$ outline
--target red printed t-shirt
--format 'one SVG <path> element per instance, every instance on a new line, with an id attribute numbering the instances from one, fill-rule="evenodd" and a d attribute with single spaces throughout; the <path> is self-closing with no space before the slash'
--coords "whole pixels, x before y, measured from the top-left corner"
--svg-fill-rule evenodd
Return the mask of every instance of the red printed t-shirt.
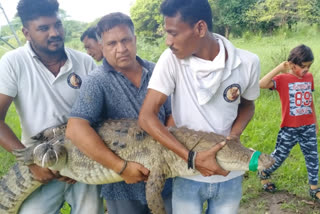
<path id="1" fill-rule="evenodd" d="M 281 127 L 298 127 L 306 125 L 310 125 L 315 123 L 315 117 L 314 113 L 312 109 L 312 92 L 314 89 L 314 83 L 312 74 L 308 73 L 301 79 L 291 74 L 279 74 L 273 78 L 274 83 L 274 87 L 272 88 L 278 91 L 280 97 L 282 109 L 282 120 Z"/>

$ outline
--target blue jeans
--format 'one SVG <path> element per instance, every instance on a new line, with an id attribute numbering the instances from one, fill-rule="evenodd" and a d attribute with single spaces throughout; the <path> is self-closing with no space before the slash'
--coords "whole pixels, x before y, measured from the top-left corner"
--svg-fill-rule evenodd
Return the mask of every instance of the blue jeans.
<path id="1" fill-rule="evenodd" d="M 71 214 L 86 214 L 90 213 L 95 214 L 104 214 L 103 201 L 100 195 L 100 187 L 96 185 L 91 185 L 85 184 L 78 182 L 74 184 L 68 184 L 57 180 L 53 180 L 47 184 L 41 186 L 30 195 L 23 203 L 19 210 L 19 214 L 58 214 L 60 209 L 63 205 L 65 201 L 69 203 L 71 207 Z"/>
<path id="2" fill-rule="evenodd" d="M 192 180 L 179 177 L 175 177 L 173 184 L 173 194 L 172 198 L 173 214 L 201 214 L 203 209 L 203 205 L 206 200 L 208 202 L 208 206 L 205 214 L 236 214 L 238 210 L 242 194 L 242 184 L 243 176 L 240 176 L 224 182 L 216 183 L 210 183 L 194 181 Z"/>
<path id="3" fill-rule="evenodd" d="M 138 200 L 106 200 L 107 210 L 108 210 L 108 214 L 151 214 L 151 212 L 148 207 L 148 205 Z M 166 214 L 172 214 L 172 195 L 170 194 L 165 197 L 163 197 Z"/>

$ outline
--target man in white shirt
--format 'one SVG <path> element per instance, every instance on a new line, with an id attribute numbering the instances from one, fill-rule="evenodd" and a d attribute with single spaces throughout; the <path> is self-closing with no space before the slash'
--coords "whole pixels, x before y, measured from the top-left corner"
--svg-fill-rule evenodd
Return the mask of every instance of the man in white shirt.
<path id="1" fill-rule="evenodd" d="M 237 213 L 242 193 L 241 186 L 243 172 L 239 171 L 227 172 L 218 165 L 215 158 L 216 152 L 223 146 L 224 142 L 207 151 L 196 153 L 187 150 L 180 142 L 176 140 L 158 120 L 156 116 L 160 105 L 166 100 L 167 96 L 172 95 L 172 114 L 177 127 L 185 126 L 192 129 L 218 133 L 231 138 L 239 138 L 254 113 L 254 101 L 259 95 L 259 79 L 260 69 L 259 60 L 257 56 L 249 52 L 235 48 L 227 39 L 219 35 L 211 33 L 212 29 L 212 17 L 210 5 L 207 0 L 165 0 L 161 5 L 161 11 L 164 16 L 165 24 L 165 29 L 167 33 L 166 42 L 170 49 L 165 50 L 156 65 L 148 87 L 149 89 L 140 113 L 139 120 L 140 126 L 161 143 L 177 154 L 187 162 L 186 167 L 193 167 L 195 162 L 195 168 L 203 175 L 187 177 L 176 177 L 173 183 L 173 213 L 195 214 L 202 213 L 203 204 L 206 200 L 208 204 L 207 213 L 222 213 L 226 214 Z"/>
<path id="2" fill-rule="evenodd" d="M 53 0 L 20 0 L 17 7 L 18 13 L 23 24 L 23 32 L 27 42 L 24 46 L 5 54 L 0 61 L 0 145 L 10 152 L 16 149 L 21 149 L 34 144 L 32 137 L 46 128 L 59 125 L 67 122 L 67 117 L 78 94 L 83 79 L 87 73 L 95 68 L 95 64 L 91 57 L 83 53 L 64 47 L 64 31 L 61 20 L 57 16 L 59 4 Z M 57 214 L 66 200 L 71 206 L 71 214 L 103 213 L 103 205 L 98 186 L 78 183 L 69 178 L 60 176 L 58 172 L 54 172 L 48 169 L 39 167 L 33 164 L 29 168 L 35 179 L 45 184 L 31 194 L 23 203 L 19 210 L 20 214 Z M 21 141 L 17 138 L 5 122 L 6 112 L 13 101 L 21 122 L 22 134 Z"/>

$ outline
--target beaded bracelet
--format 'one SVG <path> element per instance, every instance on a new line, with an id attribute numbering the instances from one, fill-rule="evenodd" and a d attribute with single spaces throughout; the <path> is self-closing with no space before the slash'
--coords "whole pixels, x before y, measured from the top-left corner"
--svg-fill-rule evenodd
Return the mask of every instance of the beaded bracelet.
<path id="1" fill-rule="evenodd" d="M 122 168 L 118 173 L 120 175 L 123 173 L 127 166 L 128 161 L 126 159 Z"/>

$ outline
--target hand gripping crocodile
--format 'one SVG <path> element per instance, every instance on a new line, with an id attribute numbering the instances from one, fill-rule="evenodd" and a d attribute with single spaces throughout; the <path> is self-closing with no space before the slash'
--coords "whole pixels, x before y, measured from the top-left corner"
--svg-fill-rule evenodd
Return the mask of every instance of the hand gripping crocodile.
<path id="1" fill-rule="evenodd" d="M 57 127 L 47 129 L 34 137 L 39 142 L 34 146 L 19 150 L 14 151 L 18 161 L 0 181 L 0 213 L 13 214 L 18 213 L 19 208 L 23 201 L 36 189 L 42 184 L 33 179 L 32 175 L 27 166 L 33 163 L 43 167 L 47 167 L 53 170 L 58 170 L 62 176 L 66 176 L 83 183 L 92 184 L 103 184 L 123 181 L 122 177 L 115 172 L 90 159 L 78 150 L 72 143 L 72 142 L 64 137 L 66 125 L 62 125 Z M 150 172 L 146 186 L 146 196 L 149 207 L 154 214 L 164 214 L 165 212 L 161 194 L 165 179 L 178 176 L 186 176 L 199 174 L 197 170 L 188 169 L 186 162 L 156 141 L 139 127 L 136 120 L 107 120 L 94 127 L 109 148 L 123 159 L 140 163 L 150 170 Z M 226 144 L 216 155 L 217 161 L 221 167 L 229 171 L 236 170 L 262 170 L 271 166 L 275 161 L 268 155 L 243 147 L 239 141 L 231 140 L 227 140 Z M 169 128 L 169 131 L 187 148 L 196 152 L 207 150 L 218 143 L 226 140 L 223 136 L 212 133 L 191 130 L 186 128 Z"/>

